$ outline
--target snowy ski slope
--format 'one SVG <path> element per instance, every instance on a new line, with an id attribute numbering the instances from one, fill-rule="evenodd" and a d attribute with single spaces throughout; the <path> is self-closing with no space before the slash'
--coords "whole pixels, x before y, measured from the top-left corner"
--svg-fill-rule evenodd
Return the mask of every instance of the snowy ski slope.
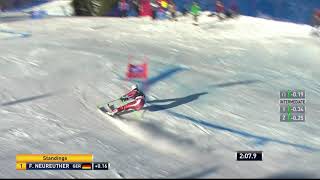
<path id="1" fill-rule="evenodd" d="M 25 178 L 120 178 L 167 177 L 176 178 L 187 177 L 202 178 L 206 177 L 221 178 L 320 177 L 318 169 L 320 160 L 320 125 L 319 120 L 320 108 L 320 74 L 319 70 L 320 40 L 310 36 L 311 27 L 248 17 L 241 17 L 236 21 L 219 22 L 214 18 L 203 16 L 200 20 L 200 26 L 193 26 L 191 19 L 183 18 L 178 22 L 156 21 L 140 18 L 119 19 L 115 18 L 87 17 L 82 18 L 72 17 L 19 21 L 0 24 L 0 124 L 0 177 Z M 138 119 L 136 114 L 127 114 L 128 120 L 119 121 L 102 115 L 96 110 L 96 105 L 118 97 L 126 92 L 131 84 L 123 80 L 129 55 L 133 56 L 133 62 L 141 62 L 144 56 L 148 57 L 150 68 L 149 87 L 147 93 L 148 99 L 142 119 Z M 106 171 L 15 171 L 15 155 L 19 153 L 93 153 L 95 161 L 110 161 L 112 170 Z M 279 121 L 279 91 L 292 88 L 305 89 L 307 96 L 307 118 L 305 123 L 287 123 Z M 263 150 L 263 162 L 236 162 L 234 153 L 240 150 Z"/>

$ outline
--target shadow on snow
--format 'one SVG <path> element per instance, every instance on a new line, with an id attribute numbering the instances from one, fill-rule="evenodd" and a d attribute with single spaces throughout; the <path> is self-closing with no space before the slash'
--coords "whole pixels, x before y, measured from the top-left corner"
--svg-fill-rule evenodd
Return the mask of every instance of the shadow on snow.
<path id="1" fill-rule="evenodd" d="M 25 98 L 18 99 L 13 101 L 6 102 L 1 104 L 1 106 L 9 106 L 13 105 L 27 102 L 36 100 L 45 98 L 56 95 L 59 92 L 52 92 L 50 93 L 46 93 L 41 95 L 33 96 Z"/>
<path id="2" fill-rule="evenodd" d="M 222 88 L 234 86 L 239 85 L 247 85 L 256 83 L 260 83 L 263 81 L 257 80 L 245 80 L 241 81 L 238 81 L 223 83 L 210 85 L 207 87 L 212 88 Z"/>
<path id="3" fill-rule="evenodd" d="M 166 99 L 160 100 L 156 100 L 148 101 L 149 104 L 152 104 L 148 106 L 143 108 L 143 109 L 147 110 L 151 112 L 160 111 L 173 108 L 175 107 L 189 103 L 198 99 L 200 96 L 208 94 L 207 92 L 204 92 L 200 93 L 194 94 L 184 97 L 180 98 Z M 167 102 L 171 102 L 171 103 L 164 105 L 151 105 L 154 103 L 164 103 Z"/>
<path id="4" fill-rule="evenodd" d="M 246 131 L 234 129 L 220 125 L 219 125 L 212 123 L 206 122 L 206 121 L 190 117 L 189 116 L 178 113 L 168 110 L 167 112 L 172 115 L 181 119 L 185 120 L 190 121 L 196 124 L 210 128 L 211 128 L 228 132 L 242 136 L 242 137 L 255 139 L 255 144 L 258 145 L 263 145 L 269 142 L 279 143 L 280 144 L 287 145 L 306 150 L 313 151 L 320 151 L 320 149 L 312 147 L 305 145 L 293 143 L 288 142 L 271 138 L 267 137 L 265 137 L 253 134 Z"/>

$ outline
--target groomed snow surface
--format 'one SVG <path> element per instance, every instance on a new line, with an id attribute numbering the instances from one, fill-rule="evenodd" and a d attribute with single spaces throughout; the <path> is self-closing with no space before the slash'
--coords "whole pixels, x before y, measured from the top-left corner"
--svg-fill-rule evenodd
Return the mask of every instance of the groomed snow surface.
<path id="1" fill-rule="evenodd" d="M 178 22 L 158 21 L 142 18 L 67 17 L 9 22 L 0 24 L 0 101 L 0 177 L 23 178 L 186 178 L 249 178 L 300 177 L 319 178 L 320 146 L 320 125 L 319 120 L 320 108 L 320 74 L 319 70 L 320 40 L 310 36 L 311 26 L 279 22 L 242 16 L 238 19 L 220 22 L 216 18 L 204 16 L 200 17 L 199 27 L 192 25 L 191 17 L 183 17 Z M 97 111 L 97 105 L 116 98 L 128 91 L 131 83 L 123 80 L 129 55 L 132 63 L 141 63 L 144 57 L 148 58 L 150 74 L 149 85 L 146 93 L 149 101 L 145 106 L 145 112 L 126 114 L 126 120 L 117 120 L 103 115 Z M 108 171 L 15 171 L 15 155 L 20 153 L 93 153 L 95 161 L 109 161 L 112 169 Z M 294 123 L 279 122 L 279 91 L 285 89 L 305 89 L 307 100 L 306 122 Z M 236 162 L 236 151 L 242 150 L 263 150 L 263 161 L 255 162 Z"/>

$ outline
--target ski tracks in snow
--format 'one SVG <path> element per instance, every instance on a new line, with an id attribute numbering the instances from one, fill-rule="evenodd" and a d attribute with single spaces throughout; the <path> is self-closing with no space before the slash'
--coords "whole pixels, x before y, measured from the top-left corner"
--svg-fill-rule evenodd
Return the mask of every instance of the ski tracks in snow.
<path id="1" fill-rule="evenodd" d="M 164 153 L 169 153 L 173 154 L 177 156 L 182 156 L 183 158 L 187 158 L 188 156 L 188 151 L 187 151 L 181 147 L 180 147 L 173 142 L 172 142 L 163 135 L 160 134 L 156 132 L 151 131 L 151 129 L 145 128 L 146 122 L 144 122 L 137 120 L 129 120 L 111 117 L 101 112 L 101 114 L 107 118 L 112 124 L 128 135 L 151 147 L 152 148 Z"/>

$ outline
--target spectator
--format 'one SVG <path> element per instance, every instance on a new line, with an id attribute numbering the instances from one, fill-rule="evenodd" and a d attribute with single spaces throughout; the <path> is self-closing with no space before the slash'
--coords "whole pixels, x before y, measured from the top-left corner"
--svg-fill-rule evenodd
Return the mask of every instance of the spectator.
<path id="1" fill-rule="evenodd" d="M 120 17 L 127 17 L 128 15 L 129 6 L 127 2 L 125 1 L 127 0 L 121 0 L 121 2 L 120 0 L 118 5 L 120 12 Z"/>
<path id="2" fill-rule="evenodd" d="M 185 5 L 184 3 L 182 11 L 183 16 L 186 16 L 189 11 L 186 3 Z"/>
<path id="3" fill-rule="evenodd" d="M 171 1 L 168 5 L 168 11 L 169 11 L 171 15 L 170 20 L 174 20 L 177 21 L 176 14 L 176 7 L 173 1 Z"/>
<path id="4" fill-rule="evenodd" d="M 223 4 L 220 0 L 216 0 L 216 12 L 219 19 L 222 20 L 223 19 L 224 9 L 224 5 Z"/>
<path id="5" fill-rule="evenodd" d="M 232 18 L 233 17 L 232 10 L 230 8 L 226 10 L 225 13 L 225 17 L 228 18 Z"/>
<path id="6" fill-rule="evenodd" d="M 157 19 L 163 20 L 166 19 L 166 12 L 163 8 L 159 7 L 161 8 L 158 8 L 157 13 Z"/>
<path id="7" fill-rule="evenodd" d="M 139 15 L 139 0 L 132 0 L 132 8 L 134 9 L 135 13 L 135 14 Z"/>
<path id="8" fill-rule="evenodd" d="M 139 15 L 142 16 L 146 17 L 147 16 L 152 17 L 152 7 L 150 2 L 152 1 L 149 0 L 140 0 L 139 3 L 140 3 L 139 6 Z"/>
<path id="9" fill-rule="evenodd" d="M 165 10 L 168 8 L 168 4 L 167 0 L 161 0 L 160 2 L 161 8 L 163 8 Z"/>
<path id="10" fill-rule="evenodd" d="M 230 9 L 233 17 L 235 17 L 239 15 L 239 9 L 237 4 L 235 0 L 233 0 L 231 3 Z"/>
<path id="11" fill-rule="evenodd" d="M 157 19 L 157 12 L 159 8 L 159 6 L 158 2 L 153 1 L 152 3 L 151 1 L 152 13 L 152 19 L 155 19 L 153 20 Z"/>
<path id="12" fill-rule="evenodd" d="M 197 3 L 195 2 L 193 2 L 193 4 L 191 8 L 191 13 L 193 16 L 195 23 L 199 22 L 198 21 L 198 17 L 200 14 L 201 9 Z"/>
<path id="13" fill-rule="evenodd" d="M 233 0 L 231 3 L 230 9 L 229 7 L 225 12 L 226 19 L 227 18 L 233 18 L 238 16 L 238 7 L 235 1 L 236 0 Z"/>
<path id="14" fill-rule="evenodd" d="M 313 26 L 316 28 L 320 28 L 320 9 L 316 9 L 313 16 Z"/>

